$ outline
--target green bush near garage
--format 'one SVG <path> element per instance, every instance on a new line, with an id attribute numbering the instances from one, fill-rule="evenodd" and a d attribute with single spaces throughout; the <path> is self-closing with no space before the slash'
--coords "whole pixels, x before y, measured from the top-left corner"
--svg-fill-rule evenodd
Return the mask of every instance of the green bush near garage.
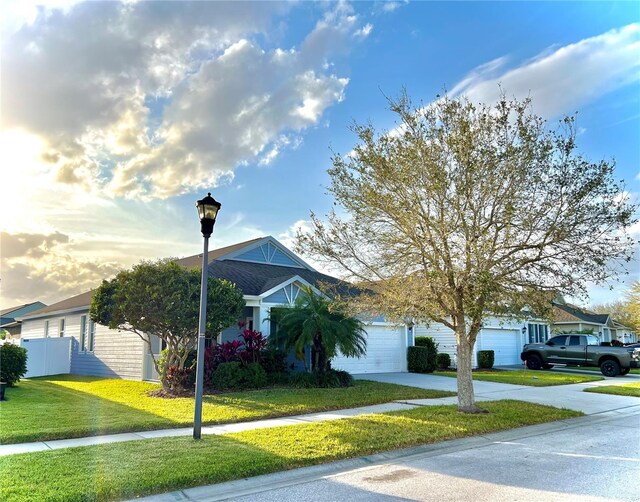
<path id="1" fill-rule="evenodd" d="M 489 369 L 493 368 L 494 364 L 494 350 L 482 350 L 478 352 L 478 368 Z"/>
<path id="2" fill-rule="evenodd" d="M 432 337 L 424 336 L 417 336 L 415 339 L 415 346 L 408 349 L 408 369 L 410 372 L 423 373 L 430 373 L 436 370 L 437 364 L 437 349 L 438 345 Z"/>

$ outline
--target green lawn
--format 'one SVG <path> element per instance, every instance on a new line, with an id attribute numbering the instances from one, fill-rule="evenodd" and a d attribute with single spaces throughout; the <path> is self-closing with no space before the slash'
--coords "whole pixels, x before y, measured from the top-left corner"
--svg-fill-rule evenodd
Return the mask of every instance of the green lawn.
<path id="1" fill-rule="evenodd" d="M 627 396 L 640 397 L 640 382 L 631 383 L 622 385 L 608 386 L 596 387 L 585 389 L 586 392 L 590 392 L 608 394 Z"/>
<path id="2" fill-rule="evenodd" d="M 207 436 L 198 442 L 186 437 L 155 439 L 17 455 L 0 458 L 0 501 L 73 501 L 122 499 L 252 476 L 400 448 L 481 434 L 528 425 L 580 416 L 580 412 L 515 401 L 482 402 L 490 413 L 485 415 L 465 415 L 457 412 L 455 406 L 425 406 L 408 411 L 363 416 L 321 423 L 256 430 L 221 436 Z"/>
<path id="3" fill-rule="evenodd" d="M 23 380 L 14 388 L 7 389 L 6 395 L 8 400 L 0 404 L 0 443 L 4 444 L 30 441 L 79 437 L 101 434 L 189 426 L 193 422 L 194 398 L 163 399 L 147 396 L 148 391 L 160 388 L 158 384 L 143 382 L 68 375 Z M 203 402 L 203 423 L 208 424 L 237 422 L 376 404 L 398 400 L 446 397 L 454 393 L 366 381 L 356 381 L 355 387 L 340 389 L 299 389 L 283 388 L 205 396 Z"/>
<path id="4" fill-rule="evenodd" d="M 543 387 L 541 386 L 551 386 L 571 384 L 603 380 L 603 377 L 599 377 L 586 375 L 559 373 L 551 373 L 547 371 L 517 370 L 512 371 L 473 371 L 473 379 L 501 383 Z M 445 371 L 443 372 L 435 372 L 434 375 L 456 377 L 456 373 L 451 371 Z"/>

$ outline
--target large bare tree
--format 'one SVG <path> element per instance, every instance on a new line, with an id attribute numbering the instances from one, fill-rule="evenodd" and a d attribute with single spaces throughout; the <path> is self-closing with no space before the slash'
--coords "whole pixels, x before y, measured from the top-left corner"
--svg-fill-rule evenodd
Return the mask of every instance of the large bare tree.
<path id="1" fill-rule="evenodd" d="M 625 230 L 634 222 L 634 207 L 624 195 L 623 183 L 614 181 L 614 164 L 605 161 L 590 162 L 576 151 L 573 117 L 564 118 L 553 128 L 531 111 L 530 102 L 503 98 L 494 105 L 476 105 L 463 98 L 441 97 L 426 107 L 414 107 L 406 94 L 388 103 L 399 119 L 396 129 L 379 133 L 371 123 L 352 127 L 360 142 L 348 156 L 333 154 L 329 190 L 339 207 L 323 220 L 312 213 L 312 232 L 298 234 L 298 250 L 339 268 L 351 279 L 359 281 L 375 292 L 372 306 L 392 318 L 439 322 L 456 332 L 458 365 L 457 375 L 459 410 L 477 413 L 471 375 L 473 348 L 486 315 L 528 309 L 544 314 L 554 293 L 582 294 L 588 282 L 604 282 L 631 257 L 633 242 Z"/>

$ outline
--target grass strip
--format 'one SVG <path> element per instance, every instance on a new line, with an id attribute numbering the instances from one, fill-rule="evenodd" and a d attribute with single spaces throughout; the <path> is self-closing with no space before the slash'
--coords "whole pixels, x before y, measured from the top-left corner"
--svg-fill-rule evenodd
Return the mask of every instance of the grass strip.
<path id="1" fill-rule="evenodd" d="M 197 442 L 185 437 L 155 439 L 16 455 L 0 458 L 0 501 L 63 501 L 111 500 L 134 497 L 242 478 L 423 444 L 436 442 L 580 416 L 579 412 L 523 402 L 506 400 L 481 403 L 491 413 L 482 415 L 467 415 L 458 413 L 455 406 L 426 406 L 406 411 L 362 416 L 328 422 L 272 428 L 218 436 L 208 436 Z"/>
<path id="2" fill-rule="evenodd" d="M 634 383 L 611 386 L 592 387 L 584 390 L 587 392 L 591 392 L 605 394 L 618 395 L 625 396 L 640 397 L 640 382 L 636 382 Z"/>
<path id="3" fill-rule="evenodd" d="M 70 375 L 57 376 L 23 380 L 14 388 L 7 389 L 7 401 L 0 403 L 0 443 L 4 444 L 90 436 L 94 435 L 181 427 L 193 424 L 194 398 L 166 399 L 148 396 L 148 392 L 160 388 L 158 384 L 145 382 Z M 354 387 L 339 389 L 305 389 L 279 388 L 205 396 L 203 402 L 203 424 L 216 424 L 246 421 L 357 407 L 400 400 L 447 397 L 456 393 L 367 381 L 356 381 Z"/>
<path id="4" fill-rule="evenodd" d="M 587 375 L 560 373 L 552 373 L 545 371 L 516 370 L 512 371 L 473 371 L 473 380 L 496 382 L 500 383 L 531 386 L 539 387 L 563 385 L 603 380 L 605 378 Z M 456 372 L 450 371 L 433 373 L 440 376 L 456 377 Z"/>

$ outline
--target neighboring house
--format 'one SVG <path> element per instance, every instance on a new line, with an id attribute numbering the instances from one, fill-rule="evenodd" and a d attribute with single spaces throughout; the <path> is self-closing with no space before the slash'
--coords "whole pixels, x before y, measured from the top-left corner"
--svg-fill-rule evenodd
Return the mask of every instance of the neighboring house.
<path id="1" fill-rule="evenodd" d="M 329 285 L 343 293 L 351 290 L 352 286 L 333 277 L 320 273 L 272 237 L 264 237 L 210 251 L 208 258 L 209 276 L 231 281 L 243 292 L 246 306 L 241 320 L 249 327 L 261 331 L 266 336 L 277 336 L 275 324 L 269 321 L 271 308 L 293 303 L 304 285 L 320 292 L 321 285 Z M 135 334 L 115 331 L 91 322 L 88 313 L 92 295 L 90 291 L 23 316 L 22 338 L 35 338 L 65 336 L 72 337 L 71 373 L 149 380 L 157 379 L 148 345 Z M 367 323 L 367 356 L 360 359 L 337 357 L 331 362 L 334 368 L 344 369 L 352 373 L 401 372 L 407 370 L 406 357 L 407 347 L 413 344 L 415 335 L 432 335 L 440 345 L 439 351 L 451 353 L 455 362 L 455 338 L 452 331 L 437 325 L 413 327 L 386 322 L 381 317 Z M 495 364 L 521 364 L 519 357 L 523 344 L 529 341 L 545 341 L 549 332 L 547 323 L 529 323 L 495 318 L 489 321 L 478 338 L 477 350 L 492 349 L 496 352 Z M 202 254 L 176 260 L 180 264 L 189 268 L 200 268 L 202 261 Z M 218 341 L 236 340 L 240 330 L 235 325 L 221 332 Z M 152 336 L 151 342 L 153 353 L 157 356 L 161 349 L 160 340 Z"/>
<path id="2" fill-rule="evenodd" d="M 476 341 L 475 350 L 473 357 L 473 367 L 477 366 L 477 352 L 481 350 L 494 350 L 494 366 L 521 365 L 520 355 L 524 344 L 529 343 L 543 343 L 550 337 L 550 330 L 548 322 L 544 320 L 533 318 L 518 320 L 506 317 L 490 316 L 484 322 Z M 432 323 L 426 326 L 421 325 L 415 326 L 413 330 L 415 336 L 431 336 L 438 344 L 438 352 L 448 353 L 455 365 L 456 357 L 456 339 L 454 331 L 439 323 Z"/>
<path id="3" fill-rule="evenodd" d="M 560 298 L 553 301 L 554 319 L 552 330 L 554 334 L 562 333 L 591 331 L 594 335 L 598 336 L 601 342 L 609 342 L 617 340 L 623 343 L 632 343 L 637 342 L 638 338 L 634 330 L 613 319 L 610 314 L 604 313 L 595 313 L 586 309 L 567 303 Z"/>
<path id="4" fill-rule="evenodd" d="M 7 338 L 15 340 L 20 339 L 21 326 L 21 322 L 15 319 L 46 306 L 45 304 L 39 301 L 30 303 L 4 309 L 0 311 L 0 331 L 3 330 L 9 334 Z"/>

